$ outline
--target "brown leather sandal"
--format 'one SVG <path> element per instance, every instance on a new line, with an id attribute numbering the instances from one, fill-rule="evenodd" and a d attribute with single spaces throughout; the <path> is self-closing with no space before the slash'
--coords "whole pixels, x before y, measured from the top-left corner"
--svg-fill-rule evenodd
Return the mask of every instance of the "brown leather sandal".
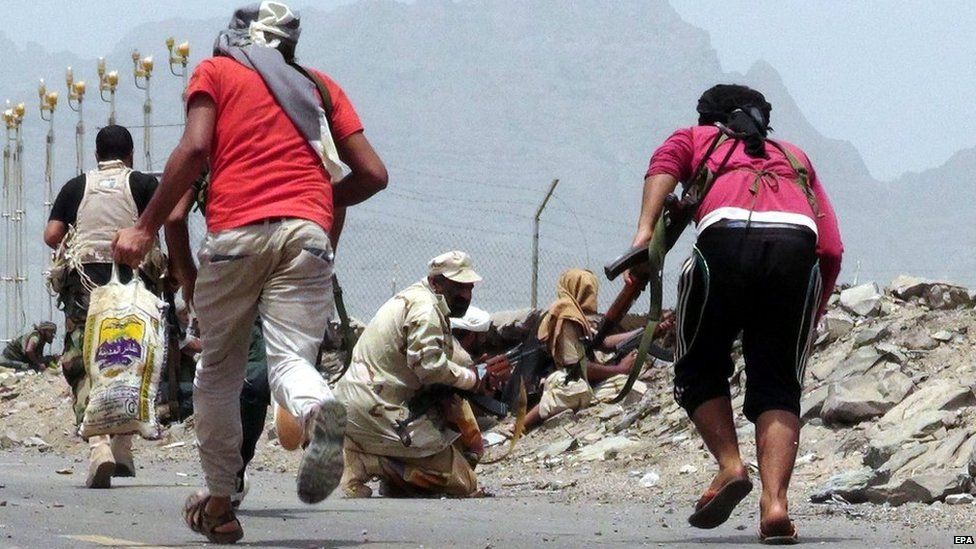
<path id="1" fill-rule="evenodd" d="M 205 536 L 210 542 L 218 544 L 232 544 L 239 540 L 243 537 L 243 530 L 239 521 L 232 510 L 217 517 L 206 514 L 205 507 L 211 496 L 202 492 L 198 492 L 189 496 L 184 504 L 183 515 L 184 521 L 190 529 Z M 234 531 L 224 532 L 216 531 L 216 528 L 232 522 L 236 523 L 237 527 Z"/>

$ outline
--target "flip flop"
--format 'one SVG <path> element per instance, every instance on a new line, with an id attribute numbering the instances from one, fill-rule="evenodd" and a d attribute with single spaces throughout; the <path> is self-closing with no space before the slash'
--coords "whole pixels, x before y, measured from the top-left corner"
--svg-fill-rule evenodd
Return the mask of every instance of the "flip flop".
<path id="1" fill-rule="evenodd" d="M 759 529 L 759 539 L 760 543 L 768 545 L 791 545 L 799 543 L 798 533 L 795 526 L 791 521 L 790 526 L 791 531 L 787 534 L 783 534 L 779 533 L 774 535 L 764 533 L 761 526 Z"/>
<path id="2" fill-rule="evenodd" d="M 726 484 L 710 499 L 703 504 L 699 503 L 699 506 L 693 514 L 689 516 L 688 523 L 695 528 L 706 529 L 712 529 L 727 521 L 735 507 L 751 492 L 753 485 L 749 479 L 737 479 Z"/>

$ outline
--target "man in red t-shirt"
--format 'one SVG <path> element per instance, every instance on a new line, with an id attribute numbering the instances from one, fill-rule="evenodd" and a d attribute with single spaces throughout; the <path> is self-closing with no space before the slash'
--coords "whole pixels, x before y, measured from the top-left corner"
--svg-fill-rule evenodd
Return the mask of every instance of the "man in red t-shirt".
<path id="1" fill-rule="evenodd" d="M 146 254 L 153 236 L 208 163 L 212 172 L 206 210 L 208 233 L 199 252 L 200 269 L 192 297 L 200 324 L 203 355 L 196 373 L 194 396 L 195 425 L 208 493 L 200 492 L 189 498 L 183 515 L 190 527 L 217 543 L 231 543 L 244 535 L 230 502 L 242 462 L 239 398 L 244 377 L 250 331 L 257 313 L 262 319 L 266 341 L 270 386 L 276 401 L 304 423 L 309 443 L 298 471 L 298 495 L 310 504 L 324 499 L 338 484 L 341 474 L 345 411 L 313 366 L 333 306 L 331 282 L 333 251 L 329 236 L 336 210 L 362 202 L 387 186 L 386 168 L 367 140 L 352 104 L 337 84 L 320 72 L 303 72 L 293 61 L 299 30 L 298 17 L 282 4 L 264 1 L 259 7 L 239 9 L 215 46 L 216 57 L 203 61 L 194 72 L 187 90 L 187 124 L 180 142 L 168 160 L 157 193 L 134 228 L 119 232 L 114 247 L 115 261 L 136 266 Z M 192 287 L 194 274 L 186 265 L 176 271 L 182 282 Z M 350 173 L 339 180 L 340 168 L 335 156 L 349 167 Z"/>

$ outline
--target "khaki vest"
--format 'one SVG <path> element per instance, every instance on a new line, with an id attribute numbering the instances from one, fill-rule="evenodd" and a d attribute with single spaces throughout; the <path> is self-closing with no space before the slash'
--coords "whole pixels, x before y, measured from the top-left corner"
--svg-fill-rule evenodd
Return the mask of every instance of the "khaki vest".
<path id="1" fill-rule="evenodd" d="M 74 254 L 83 263 L 112 263 L 112 251 L 111 246 L 117 232 L 121 229 L 133 227 L 138 219 L 138 210 L 129 185 L 129 180 L 132 170 L 119 161 L 99 162 L 97 169 L 87 172 L 84 194 L 78 209 L 73 242 Z"/>

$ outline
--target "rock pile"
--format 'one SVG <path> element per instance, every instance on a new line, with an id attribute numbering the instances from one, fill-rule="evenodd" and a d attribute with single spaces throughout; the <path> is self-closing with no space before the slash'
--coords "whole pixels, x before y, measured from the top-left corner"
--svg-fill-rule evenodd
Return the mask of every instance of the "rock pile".
<path id="1" fill-rule="evenodd" d="M 969 503 L 976 492 L 976 318 L 973 295 L 961 286 L 900 276 L 887 289 L 870 284 L 846 288 L 834 295 L 819 330 L 807 371 L 801 412 L 805 425 L 793 488 L 814 502 L 891 504 L 944 502 L 954 504 Z M 568 412 L 554 417 L 524 439 L 514 457 L 488 473 L 501 478 L 503 487 L 519 486 L 534 474 L 560 477 L 566 486 L 593 487 L 593 462 L 600 462 L 601 479 L 627 473 L 631 495 L 640 497 L 641 490 L 660 490 L 663 483 L 681 494 L 696 494 L 714 466 L 698 435 L 671 396 L 671 368 L 660 363 L 641 376 L 649 388 L 639 403 L 616 405 L 597 404 L 575 414 Z M 756 470 L 751 445 L 755 427 L 738 417 L 737 426 L 747 462 Z M 745 378 L 741 357 L 732 381 L 733 406 L 741 411 Z M 645 478 L 667 479 L 667 483 L 641 481 Z"/>
<path id="2" fill-rule="evenodd" d="M 847 450 L 860 453 L 864 469 L 844 472 L 831 478 L 822 489 L 811 495 L 811 501 L 824 502 L 839 498 L 852 503 L 867 502 L 899 505 L 909 502 L 931 503 L 976 490 L 973 479 L 976 472 L 976 354 L 970 334 L 976 327 L 973 294 L 960 286 L 900 276 L 883 292 L 873 283 L 845 289 L 835 298 L 839 306 L 826 315 L 817 342 L 820 351 L 810 366 L 802 412 L 803 420 L 837 430 L 848 429 L 860 435 Z M 952 497 L 952 502 L 964 502 L 968 498 Z"/>

